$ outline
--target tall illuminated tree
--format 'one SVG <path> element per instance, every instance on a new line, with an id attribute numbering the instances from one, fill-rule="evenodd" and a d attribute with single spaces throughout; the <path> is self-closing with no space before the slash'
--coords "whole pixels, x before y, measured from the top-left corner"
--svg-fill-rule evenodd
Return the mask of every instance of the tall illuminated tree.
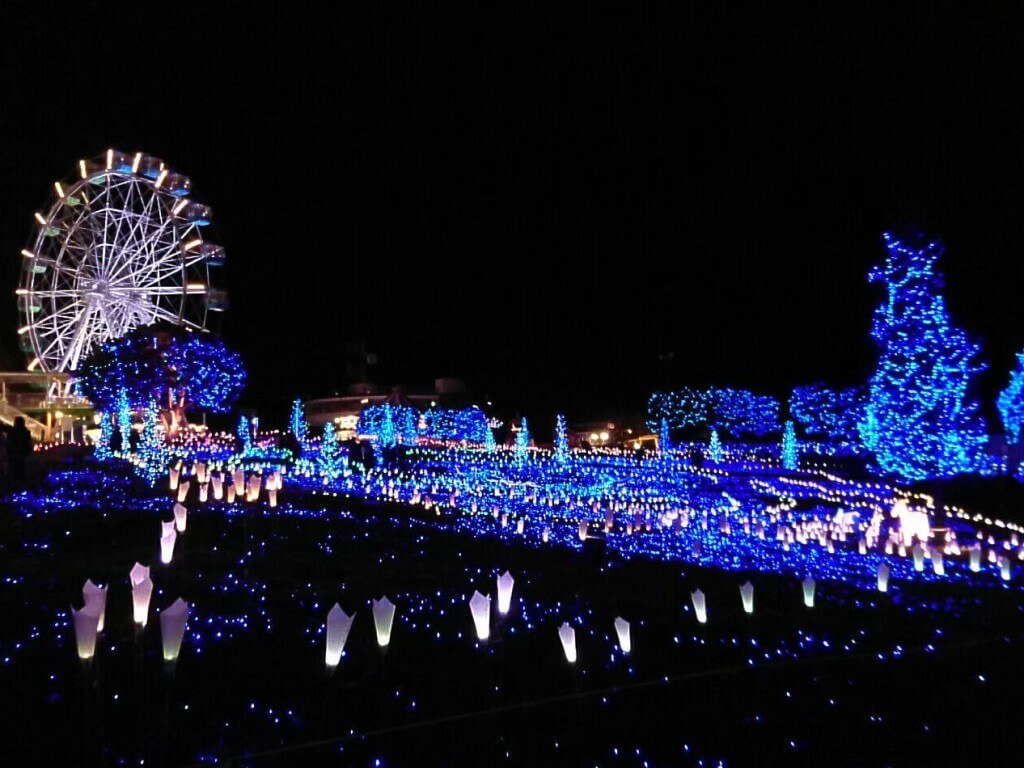
<path id="1" fill-rule="evenodd" d="M 1020 441 L 1022 426 L 1024 426 L 1024 351 L 1017 355 L 1017 367 L 1011 371 L 1008 385 L 1000 393 L 997 400 L 997 405 L 1009 443 L 1017 445 Z"/>
<path id="2" fill-rule="evenodd" d="M 968 397 L 973 378 L 985 366 L 975 361 L 981 347 L 968 339 L 966 333 L 952 324 L 942 294 L 942 277 L 934 268 L 944 249 L 939 240 L 930 240 L 916 233 L 903 238 L 884 234 L 887 253 L 885 262 L 871 271 L 869 281 L 883 283 L 887 295 L 875 312 L 872 335 L 880 352 L 877 367 L 870 380 L 868 401 L 859 427 L 863 443 L 874 455 L 878 470 L 912 480 L 946 477 L 978 469 L 986 441 L 985 427 L 976 403 Z"/>
<path id="3" fill-rule="evenodd" d="M 798 466 L 798 447 L 796 437 L 794 422 L 788 419 L 785 423 L 782 445 L 781 448 L 781 454 L 783 467 L 787 470 L 796 470 Z"/>
<path id="4" fill-rule="evenodd" d="M 94 446 L 94 458 L 99 461 L 104 461 L 109 460 L 112 456 L 111 444 L 113 435 L 113 425 L 111 415 L 105 412 L 101 415 L 100 426 L 100 433 Z"/>
<path id="5" fill-rule="evenodd" d="M 125 454 L 129 453 L 131 446 L 130 440 L 131 434 L 131 425 L 132 411 L 129 402 L 126 390 L 122 388 L 119 390 L 115 401 L 117 413 L 117 424 L 121 440 L 121 453 Z"/>
<path id="6" fill-rule="evenodd" d="M 297 398 L 293 401 L 289 421 L 289 429 L 299 444 L 304 447 L 308 438 L 308 424 L 305 416 L 303 403 L 301 399 Z"/>
<path id="7" fill-rule="evenodd" d="M 566 463 L 570 457 L 570 453 L 566 420 L 564 414 L 558 414 L 556 421 L 554 456 L 555 460 L 560 463 Z"/>
<path id="8" fill-rule="evenodd" d="M 515 456 L 516 460 L 521 462 L 528 458 L 528 449 L 530 442 L 530 435 L 526 417 L 522 417 L 520 428 L 516 434 L 515 447 Z"/>
<path id="9" fill-rule="evenodd" d="M 158 429 L 159 421 L 159 411 L 155 402 L 151 401 L 144 410 L 143 425 L 139 445 L 139 456 L 141 460 L 141 471 L 150 485 L 154 485 L 163 473 L 165 462 L 165 451 L 164 438 Z"/>
<path id="10" fill-rule="evenodd" d="M 245 415 L 241 415 L 239 421 L 236 431 L 239 451 L 243 454 L 247 454 L 251 452 L 252 446 L 252 433 L 249 419 Z"/>
<path id="11" fill-rule="evenodd" d="M 341 448 L 338 444 L 334 426 L 331 421 L 327 421 L 324 426 L 318 465 L 321 475 L 329 481 L 337 478 L 341 473 L 344 467 L 344 459 Z"/>
<path id="12" fill-rule="evenodd" d="M 712 429 L 708 447 L 709 459 L 716 464 L 721 463 L 723 457 L 722 450 L 722 446 L 717 429 Z"/>
<path id="13" fill-rule="evenodd" d="M 400 425 L 400 436 L 402 444 L 407 447 L 416 446 L 418 439 L 418 434 L 417 415 L 415 409 L 409 407 L 401 408 L 399 419 Z"/>
<path id="14" fill-rule="evenodd" d="M 659 442 L 659 447 L 661 455 L 666 457 L 670 455 L 674 448 L 672 441 L 668 422 L 666 418 L 662 418 L 660 423 Z"/>
<path id="15" fill-rule="evenodd" d="M 397 438 L 392 410 L 390 406 L 386 405 L 383 416 L 381 428 L 378 437 L 379 448 L 393 448 L 397 443 Z"/>

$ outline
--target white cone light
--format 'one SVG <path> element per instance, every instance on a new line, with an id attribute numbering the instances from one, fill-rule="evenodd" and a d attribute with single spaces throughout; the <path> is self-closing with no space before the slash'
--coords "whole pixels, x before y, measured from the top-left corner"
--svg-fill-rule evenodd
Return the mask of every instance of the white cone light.
<path id="1" fill-rule="evenodd" d="M 160 541 L 161 555 L 161 561 L 164 565 L 171 563 L 173 556 L 174 548 L 176 540 L 176 532 L 173 529 L 167 536 L 161 537 Z"/>
<path id="2" fill-rule="evenodd" d="M 880 563 L 878 567 L 877 584 L 878 591 L 883 592 L 887 592 L 890 572 L 889 566 L 884 563 Z"/>
<path id="3" fill-rule="evenodd" d="M 744 612 L 748 614 L 752 614 L 754 609 L 754 590 L 752 582 L 748 581 L 740 586 L 740 591 Z"/>
<path id="4" fill-rule="evenodd" d="M 704 594 L 699 588 L 690 594 L 697 621 L 701 624 L 705 624 L 707 622 L 706 599 Z"/>
<path id="5" fill-rule="evenodd" d="M 103 632 L 105 623 L 105 611 L 107 596 L 107 587 L 101 588 L 94 584 L 91 580 L 87 580 L 83 587 L 83 601 L 86 607 L 95 606 L 98 616 L 97 632 Z"/>
<path id="6" fill-rule="evenodd" d="M 326 664 L 328 668 L 334 668 L 339 664 L 355 615 L 350 616 L 346 614 L 336 602 L 328 614 L 326 626 Z"/>
<path id="7" fill-rule="evenodd" d="M 395 607 L 386 596 L 379 600 L 373 600 L 372 608 L 378 645 L 381 647 L 387 647 L 390 642 L 393 623 L 395 612 Z"/>
<path id="8" fill-rule="evenodd" d="M 136 562 L 129 574 L 129 580 L 131 585 L 133 586 L 149 578 L 151 569 Z"/>
<path id="9" fill-rule="evenodd" d="M 164 660 L 170 662 L 176 661 L 179 655 L 189 613 L 189 605 L 179 597 L 170 607 L 159 613 L 163 653 Z"/>
<path id="10" fill-rule="evenodd" d="M 631 651 L 631 635 L 629 622 L 621 617 L 616 617 L 614 624 L 619 646 L 624 654 L 629 654 Z"/>
<path id="11" fill-rule="evenodd" d="M 174 513 L 174 524 L 175 528 L 178 533 L 185 533 L 187 525 L 187 508 L 181 504 L 175 504 L 173 509 Z"/>
<path id="12" fill-rule="evenodd" d="M 180 503 L 185 501 L 188 495 L 190 487 L 190 481 L 184 481 L 178 486 L 177 501 Z"/>
<path id="13" fill-rule="evenodd" d="M 143 580 L 132 585 L 133 621 L 141 627 L 145 627 L 148 622 L 148 617 L 149 609 L 153 588 L 153 584 L 147 575 Z"/>
<path id="14" fill-rule="evenodd" d="M 98 607 L 94 604 L 84 606 L 81 610 L 71 609 L 72 617 L 76 640 L 77 652 L 80 659 L 85 660 L 91 659 L 94 655 L 97 635 L 98 631 L 99 615 Z"/>
<path id="15" fill-rule="evenodd" d="M 571 664 L 575 664 L 577 660 L 577 653 L 575 631 L 568 623 L 563 623 L 558 630 L 559 637 L 566 660 Z"/>
<path id="16" fill-rule="evenodd" d="M 507 571 L 497 578 L 498 612 L 502 615 L 506 615 L 510 609 L 512 596 L 514 585 L 514 577 Z"/>
<path id="17" fill-rule="evenodd" d="M 479 591 L 475 591 L 469 601 L 469 605 L 472 615 L 476 631 L 477 637 L 480 641 L 486 641 L 489 637 L 490 607 L 491 601 L 489 596 L 482 595 Z"/>
<path id="18" fill-rule="evenodd" d="M 814 606 L 816 584 L 813 578 L 808 577 L 803 580 L 802 585 L 803 598 L 805 606 L 808 608 L 813 608 Z"/>

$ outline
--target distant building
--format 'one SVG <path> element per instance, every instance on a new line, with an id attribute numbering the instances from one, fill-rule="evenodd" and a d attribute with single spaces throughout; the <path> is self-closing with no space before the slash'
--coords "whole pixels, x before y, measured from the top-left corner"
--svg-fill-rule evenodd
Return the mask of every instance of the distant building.
<path id="1" fill-rule="evenodd" d="M 642 418 L 621 420 L 581 422 L 570 424 L 567 431 L 571 447 L 589 446 L 594 448 L 607 447 L 656 450 L 657 446 L 657 435 L 651 434 Z"/>

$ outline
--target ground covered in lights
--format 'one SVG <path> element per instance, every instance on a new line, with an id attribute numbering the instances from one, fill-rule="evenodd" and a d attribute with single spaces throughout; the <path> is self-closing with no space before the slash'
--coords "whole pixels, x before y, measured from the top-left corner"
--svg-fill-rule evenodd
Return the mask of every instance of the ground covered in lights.
<path id="1" fill-rule="evenodd" d="M 172 516 L 168 493 L 146 489 L 125 467 L 79 467 L 52 473 L 43 489 L 6 498 L 0 510 L 0 703 L 6 735 L 0 742 L 0 764 L 293 766 L 558 765 L 629 766 L 978 764 L 1014 751 L 1024 631 L 1019 583 L 1002 583 L 990 565 L 974 579 L 964 564 L 951 562 L 947 578 L 911 577 L 912 566 L 893 562 L 893 584 L 884 595 L 872 587 L 877 562 L 850 554 L 834 577 L 801 547 L 766 546 L 751 560 L 716 554 L 716 536 L 703 536 L 704 550 L 696 555 L 686 529 L 600 539 L 574 540 L 575 522 L 550 520 L 548 540 L 487 514 L 467 515 L 442 505 L 411 504 L 397 492 L 373 493 L 365 483 L 342 481 L 328 494 L 314 484 L 286 484 L 279 504 L 189 504 L 188 528 L 168 565 L 159 565 L 159 522 Z M 193 606 L 181 655 L 173 668 L 162 662 L 157 615 L 142 632 L 133 629 L 128 571 L 136 561 L 152 566 L 156 611 L 183 597 Z M 93 662 L 78 661 L 68 606 L 79 606 L 84 579 L 109 585 L 106 624 Z M 467 602 L 474 590 L 495 595 L 495 577 L 507 569 L 516 578 L 511 611 L 493 621 L 490 641 L 477 643 Z M 335 601 L 356 617 L 341 664 L 330 674 L 325 670 L 323 622 Z M 369 601 L 384 594 L 398 607 L 390 647 L 377 647 Z M 565 620 L 576 628 L 579 661 L 567 664 L 556 631 Z M 612 623 L 619 615 L 632 622 L 632 653 L 620 651 Z M 708 623 L 696 622 L 689 594 L 698 587 L 707 595 Z M 744 614 L 737 587 L 749 578 L 755 589 L 754 615 Z M 804 607 L 799 577 L 818 577 L 814 608 Z M 650 543 L 670 533 L 683 542 L 676 558 Z M 698 487 L 722 498 L 712 478 Z M 458 489 L 464 501 L 477 477 Z"/>

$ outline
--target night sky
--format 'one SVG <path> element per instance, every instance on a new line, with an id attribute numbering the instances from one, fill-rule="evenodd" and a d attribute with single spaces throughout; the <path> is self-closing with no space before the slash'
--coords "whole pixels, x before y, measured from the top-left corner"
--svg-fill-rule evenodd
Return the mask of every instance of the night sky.
<path id="1" fill-rule="evenodd" d="M 1020 221 L 1024 206 L 1021 103 L 1024 86 L 1021 5 L 1000 11 L 952 2 L 815 4 L 670 3 L 656 10 L 627 2 L 619 13 L 554 2 L 543 14 L 524 13 L 517 4 L 372 3 L 312 13 L 297 3 L 163 4 L 161 13 L 140 17 L 138 9 L 44 3 L 4 4 L 0 63 L 0 244 L 3 250 L 0 344 L 7 365 L 18 367 L 14 290 L 32 215 L 77 161 L 111 147 L 154 154 L 193 179 L 194 197 L 214 207 L 214 238 L 228 248 L 231 307 L 220 326 L 225 340 L 243 354 L 251 374 L 245 402 L 279 414 L 290 397 L 326 395 L 347 385 L 345 342 L 362 342 L 380 358 L 372 379 L 424 388 L 437 376 L 457 376 L 500 408 L 544 417 L 559 408 L 576 417 L 640 412 L 650 390 L 665 383 L 746 386 L 782 395 L 799 382 L 863 382 L 871 368 L 870 313 L 879 289 L 866 283 L 867 269 L 882 257 L 881 232 L 888 227 L 919 224 L 947 241 L 944 269 L 953 319 L 983 339 L 991 389 L 1001 387 L 1014 352 L 1024 346 Z"/>

